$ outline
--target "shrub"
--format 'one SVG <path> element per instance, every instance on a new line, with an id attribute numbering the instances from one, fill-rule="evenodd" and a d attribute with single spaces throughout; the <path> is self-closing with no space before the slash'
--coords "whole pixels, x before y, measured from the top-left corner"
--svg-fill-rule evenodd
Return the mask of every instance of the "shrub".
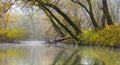
<path id="1" fill-rule="evenodd" d="M 106 26 L 103 30 L 95 31 L 84 31 L 84 34 L 83 32 L 82 37 L 80 37 L 84 43 L 89 44 L 93 45 L 91 44 L 95 45 L 108 46 L 119 46 L 120 44 L 120 27 L 119 26 L 115 24 L 116 25 L 110 26 Z"/>
<path id="2" fill-rule="evenodd" d="M 0 42 L 12 42 L 22 40 L 26 38 L 28 34 L 28 32 L 24 30 L 20 29 L 21 30 L 14 29 L 10 30 L 6 29 L 8 30 L 2 29 L 0 29 Z"/>

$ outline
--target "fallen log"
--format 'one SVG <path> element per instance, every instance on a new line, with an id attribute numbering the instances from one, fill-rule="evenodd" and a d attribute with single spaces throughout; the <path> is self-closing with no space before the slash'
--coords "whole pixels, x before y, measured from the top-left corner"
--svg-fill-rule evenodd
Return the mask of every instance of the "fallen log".
<path id="1" fill-rule="evenodd" d="M 59 42 L 72 38 L 70 37 L 65 37 L 55 40 L 51 41 L 47 40 L 49 41 L 45 41 L 51 44 L 57 44 L 55 43 Z"/>

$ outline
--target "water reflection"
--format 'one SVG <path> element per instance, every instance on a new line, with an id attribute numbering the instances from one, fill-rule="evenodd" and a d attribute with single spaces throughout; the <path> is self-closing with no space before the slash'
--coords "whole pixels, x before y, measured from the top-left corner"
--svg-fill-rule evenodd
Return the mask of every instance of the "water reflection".
<path id="1" fill-rule="evenodd" d="M 41 44 L 46 42 L 40 41 L 42 42 L 38 41 L 25 41 L 20 43 L 23 43 L 21 44 L 0 44 L 0 65 L 120 65 L 120 50 L 118 49 L 109 48 L 101 47 L 81 47 L 67 46 L 65 45 L 63 49 L 54 46 L 50 46 L 47 44 Z"/>
<path id="2" fill-rule="evenodd" d="M 45 42 L 34 41 L 30 41 L 32 42 L 24 41 L 26 42 L 22 42 L 22 44 L 11 44 L 13 45 L 9 44 L 1 44 L 0 47 L 0 65 L 50 65 L 52 62 L 54 58 L 57 53 L 58 49 L 53 46 L 49 46 L 49 48 L 47 44 L 41 44 Z"/>
<path id="3" fill-rule="evenodd" d="M 118 49 L 111 48 L 101 47 L 78 47 L 80 48 L 73 47 L 69 47 L 65 49 L 63 54 L 59 55 L 59 57 L 57 56 L 55 56 L 59 58 L 55 59 L 58 61 L 52 64 L 54 65 L 120 65 L 120 50 Z M 77 53 L 76 51 L 77 49 Z"/>

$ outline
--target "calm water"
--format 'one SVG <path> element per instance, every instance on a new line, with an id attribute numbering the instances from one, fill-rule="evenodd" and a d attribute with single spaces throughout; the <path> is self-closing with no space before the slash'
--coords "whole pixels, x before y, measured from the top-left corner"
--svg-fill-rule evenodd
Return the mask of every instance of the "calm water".
<path id="1" fill-rule="evenodd" d="M 7 43 L 3 44 L 0 44 L 0 65 L 50 65 L 54 62 L 53 61 L 59 52 L 60 53 L 61 51 L 65 51 L 64 52 L 59 59 L 59 62 L 55 62 L 57 63 L 54 65 L 61 65 L 65 62 L 64 61 L 68 60 L 70 56 L 71 56 L 74 51 L 75 48 L 68 46 L 64 46 L 64 49 L 62 49 L 59 47 L 57 47 L 53 45 L 54 46 L 47 44 L 43 44 L 46 42 L 40 41 L 23 41 L 25 42 L 21 42 L 21 44 L 11 44 Z M 118 49 L 113 49 L 97 47 L 79 47 L 79 49 L 74 57 L 70 58 L 73 60 L 69 60 L 69 61 L 68 65 L 72 65 L 74 63 L 74 59 L 79 58 L 78 64 L 75 65 L 96 65 L 94 64 L 99 65 L 120 65 L 120 50 Z"/>

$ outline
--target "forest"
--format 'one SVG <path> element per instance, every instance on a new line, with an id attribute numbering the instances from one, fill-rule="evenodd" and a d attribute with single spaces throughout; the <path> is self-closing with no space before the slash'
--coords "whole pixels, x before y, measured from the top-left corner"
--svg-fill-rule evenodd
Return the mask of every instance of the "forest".
<path id="1" fill-rule="evenodd" d="M 65 39 L 65 40 L 73 42 L 75 44 L 84 44 L 91 45 L 110 46 L 119 46 L 120 32 L 119 23 L 120 19 L 119 10 L 120 3 L 116 0 L 115 1 L 111 0 L 106 1 L 108 0 L 87 0 L 83 1 L 75 0 L 66 0 L 66 2 L 63 0 L 59 1 L 53 0 L 54 1 L 46 0 L 24 0 L 19 1 L 17 0 L 3 1 L 1 0 L 0 11 L 1 11 L 0 16 L 1 19 L 0 24 L 0 41 L 3 42 L 11 42 L 28 39 L 30 35 L 32 36 L 33 34 L 33 39 L 35 38 L 35 34 L 38 39 L 44 38 L 44 40 L 49 40 L 50 35 L 51 37 L 61 38 Z M 40 27 L 34 27 L 37 26 L 41 26 L 41 22 L 40 24 L 39 22 L 39 19 L 43 19 L 41 21 L 43 21 L 48 22 L 44 24 L 50 24 L 51 28 L 50 26 L 47 30 L 51 32 L 47 32 L 46 30 L 46 35 L 47 33 L 49 37 L 45 36 L 45 34 L 42 35 L 41 32 L 37 32 L 39 31 L 35 29 Z M 18 13 L 14 11 L 22 12 L 20 13 Z M 36 25 L 36 23 L 39 23 L 40 25 Z M 19 20 L 21 18 L 24 20 Z M 40 37 L 39 33 L 42 36 Z M 21 17 L 25 16 L 24 17 L 24 18 Z M 51 30 L 49 30 L 49 29 L 53 29 Z M 38 36 L 39 34 L 39 37 L 37 37 Z M 16 11 L 15 9 L 16 7 Z"/>
<path id="2" fill-rule="evenodd" d="M 61 51 L 63 52 L 57 54 L 53 63 L 53 65 L 83 65 L 81 64 L 82 62 L 81 57 L 82 53 L 87 53 L 88 55 L 86 56 L 90 57 L 93 56 L 97 56 L 98 60 L 95 60 L 91 61 L 96 63 L 92 64 L 93 65 L 119 65 L 120 63 L 120 59 L 118 59 L 120 55 L 119 51 L 120 47 L 120 1 L 118 0 L 0 0 L 0 45 L 1 43 L 0 48 L 1 47 L 7 43 L 14 44 L 23 43 L 23 41 L 29 41 L 29 43 L 34 43 L 33 47 L 37 42 L 31 42 L 34 41 L 44 41 L 50 45 L 55 45 L 55 46 L 60 44 L 60 48 L 64 49 L 63 48 L 63 47 L 67 48 L 67 50 Z M 108 58 L 114 59 L 115 56 L 117 60 L 116 63 L 114 62 L 109 63 L 112 61 L 107 59 Z M 0 49 L 0 59 L 5 54 L 3 54 Z M 105 56 L 107 57 L 106 60 L 105 60 L 104 56 L 100 56 L 106 54 Z M 64 54 L 68 55 L 68 57 L 64 57 Z M 89 55 L 88 51 L 93 54 Z M 110 57 L 106 55 L 110 53 Z M 39 65 L 39 64 L 31 64 L 34 65 Z M 21 53 L 19 52 L 15 52 L 16 56 L 16 53 Z M 79 63 L 79 60 L 81 60 L 81 63 Z M 80 48 L 80 51 L 77 49 Z M 69 50 L 68 49 L 73 49 L 71 50 L 67 51 Z M 106 51 L 104 53 L 103 49 L 104 50 Z M 36 55 L 38 51 L 39 50 L 37 50 Z M 41 64 L 40 65 L 44 65 L 45 64 Z M 97 52 L 100 51 L 101 53 Z M 15 54 L 11 52 L 10 52 L 10 53 Z M 16 64 L 14 65 L 19 65 L 17 64 Z M 85 65 L 90 65 L 88 64 L 87 64 Z M 111 50 L 108 49 L 113 49 Z M 112 51 L 110 52 L 107 51 Z M 67 58 L 66 60 L 64 59 Z M 72 60 L 69 59 L 74 59 Z"/>

